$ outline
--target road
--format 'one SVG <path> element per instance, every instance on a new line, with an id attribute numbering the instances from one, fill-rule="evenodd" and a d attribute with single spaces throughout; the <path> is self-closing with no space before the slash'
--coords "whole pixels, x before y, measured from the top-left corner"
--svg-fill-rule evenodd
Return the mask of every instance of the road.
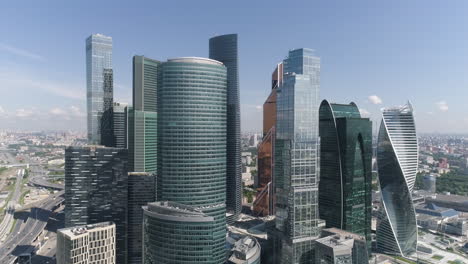
<path id="1" fill-rule="evenodd" d="M 34 252 L 36 248 L 32 244 L 43 231 L 53 211 L 64 199 L 63 197 L 64 191 L 62 191 L 51 195 L 42 202 L 38 208 L 32 208 L 29 216 L 26 222 L 20 230 L 3 243 L 0 247 L 0 263 L 12 263 L 19 255 L 26 253 L 26 254 Z"/>
<path id="2" fill-rule="evenodd" d="M 6 212 L 5 216 L 0 224 L 0 241 L 4 241 L 4 240 L 9 233 L 12 225 L 14 221 L 14 214 L 20 199 L 21 195 L 22 182 L 25 170 L 23 169 L 18 169 L 17 174 L 15 186 L 12 196 L 10 200 L 6 206 Z"/>

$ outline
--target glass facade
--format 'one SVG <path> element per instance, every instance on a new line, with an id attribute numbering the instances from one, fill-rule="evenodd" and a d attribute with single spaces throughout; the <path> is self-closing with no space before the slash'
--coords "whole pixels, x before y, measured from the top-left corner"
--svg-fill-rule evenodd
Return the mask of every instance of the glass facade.
<path id="1" fill-rule="evenodd" d="M 141 56 L 133 56 L 133 107 L 129 114 L 129 119 L 128 138 L 129 142 L 128 146 L 129 150 L 129 167 L 132 171 L 156 173 L 157 169 L 157 96 L 159 81 L 159 71 L 161 62 Z"/>
<path id="2" fill-rule="evenodd" d="M 87 87 L 87 118 L 88 140 L 90 144 L 100 144 L 101 138 L 101 119 L 104 112 L 112 106 L 113 75 L 112 74 L 112 38 L 110 37 L 99 34 L 94 34 L 86 39 L 86 65 Z"/>
<path id="3" fill-rule="evenodd" d="M 359 110 L 355 104 L 332 104 L 324 100 L 321 105 L 319 112 L 320 158 L 319 208 L 320 218 L 326 221 L 327 227 L 334 227 L 364 236 L 367 242 L 369 253 L 371 248 L 371 219 L 372 203 L 371 191 L 372 173 L 371 169 L 372 155 L 372 122 L 367 118 L 361 118 Z"/>
<path id="4" fill-rule="evenodd" d="M 297 49 L 289 52 L 289 56 L 283 61 L 284 70 L 283 79 L 277 91 L 277 120 L 274 159 L 274 177 L 276 192 L 276 228 L 284 235 L 281 239 L 281 257 L 277 260 L 281 263 L 314 263 L 314 241 L 320 233 L 319 222 L 318 203 L 319 159 L 318 116 L 320 76 L 320 59 L 314 55 L 313 49 Z"/>
<path id="5" fill-rule="evenodd" d="M 143 207 L 144 212 L 143 229 L 143 264 L 171 264 L 175 263 L 196 264 L 200 263 L 205 264 L 220 263 L 224 263 L 226 259 L 218 260 L 213 259 L 216 250 L 213 246 L 213 236 L 216 236 L 215 231 L 216 224 L 214 218 L 205 214 L 201 211 L 185 205 L 171 202 L 155 202 Z"/>
<path id="6" fill-rule="evenodd" d="M 257 191 L 256 197 L 252 207 L 256 215 L 266 216 L 275 214 L 275 202 L 273 174 L 274 156 L 274 151 L 276 119 L 276 113 L 277 109 L 276 105 L 277 99 L 277 89 L 279 84 L 282 80 L 283 74 L 283 63 L 279 63 L 272 74 L 272 89 L 270 94 L 263 105 L 263 137 L 262 141 L 258 146 L 258 176 L 256 181 Z"/>
<path id="7" fill-rule="evenodd" d="M 183 204 L 214 218 L 211 241 L 213 253 L 210 263 L 221 263 L 225 261 L 226 214 L 226 112 L 227 84 L 226 69 L 221 62 L 204 58 L 180 58 L 169 60 L 161 65 L 161 85 L 158 91 L 158 158 L 157 201 L 169 201 Z M 167 250 L 175 250 L 176 244 L 166 244 Z M 170 263 L 178 263 L 176 260 Z"/>
<path id="8" fill-rule="evenodd" d="M 143 211 L 142 207 L 156 200 L 156 174 L 137 172 L 130 172 L 128 176 L 128 233 L 127 231 L 128 239 L 128 264 L 142 264 L 142 250 L 143 236 L 142 232 L 143 228 Z"/>
<path id="9" fill-rule="evenodd" d="M 415 212 L 412 199 L 412 192 L 416 176 L 418 161 L 418 145 L 412 105 L 410 103 L 400 107 L 384 109 L 383 116 L 378 137 L 377 158 L 379 177 L 382 199 L 382 210 L 376 231 L 377 237 L 377 246 L 378 250 L 387 254 L 400 255 L 406 257 L 416 252 L 417 242 L 417 228 Z"/>
<path id="10" fill-rule="evenodd" d="M 226 136 L 227 144 L 227 156 L 226 201 L 226 209 L 228 214 L 227 219 L 228 223 L 235 221 L 239 216 L 242 209 L 241 198 L 242 200 L 242 177 L 240 137 L 240 110 L 238 66 L 238 37 L 236 33 L 214 37 L 209 40 L 209 58 L 222 62 L 227 67 L 227 132 Z"/>
<path id="11" fill-rule="evenodd" d="M 126 149 L 104 147 L 102 146 L 86 146 L 84 147 L 66 147 L 65 153 L 65 227 L 70 227 L 111 221 L 116 224 L 116 255 L 117 263 L 126 263 L 127 257 L 127 203 L 122 201 L 127 201 L 128 190 L 127 189 L 127 164 L 128 154 Z"/>

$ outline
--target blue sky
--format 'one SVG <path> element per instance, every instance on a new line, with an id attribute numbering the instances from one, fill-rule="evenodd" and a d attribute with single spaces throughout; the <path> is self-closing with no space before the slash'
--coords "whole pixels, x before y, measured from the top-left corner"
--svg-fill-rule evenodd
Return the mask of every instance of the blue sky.
<path id="1" fill-rule="evenodd" d="M 201 1 L 67 1 L 5 1 L 0 10 L 0 128 L 17 129 L 62 129 L 85 130 L 85 38 L 93 33 L 102 33 L 113 37 L 114 44 L 113 57 L 115 91 L 114 96 L 116 101 L 131 102 L 131 61 L 133 55 L 142 55 L 161 60 L 182 56 L 208 56 L 208 38 L 220 34 L 239 33 L 242 130 L 258 130 L 261 124 L 261 106 L 269 93 L 271 73 L 275 65 L 287 55 L 288 50 L 301 47 L 313 48 L 321 59 L 321 98 L 340 103 L 354 101 L 376 124 L 380 122 L 380 108 L 404 104 L 408 99 L 414 104 L 418 132 L 468 133 L 468 15 L 468 1 L 359 1 L 223 1 L 205 0 Z"/>

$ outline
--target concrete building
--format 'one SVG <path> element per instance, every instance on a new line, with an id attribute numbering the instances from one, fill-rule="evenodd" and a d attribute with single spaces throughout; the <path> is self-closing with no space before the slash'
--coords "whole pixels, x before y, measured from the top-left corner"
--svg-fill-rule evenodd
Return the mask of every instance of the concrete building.
<path id="1" fill-rule="evenodd" d="M 468 212 L 468 197 L 464 196 L 456 195 L 437 194 L 432 196 L 426 197 L 426 202 L 428 203 L 432 203 L 438 206 L 447 208 L 451 208 L 456 210 L 460 212 Z"/>
<path id="2" fill-rule="evenodd" d="M 116 235 L 115 224 L 111 222 L 104 222 L 88 225 L 65 228 L 57 230 L 57 247 L 56 256 L 57 264 L 91 264 L 95 263 L 112 264 L 116 264 Z"/>
<path id="3" fill-rule="evenodd" d="M 369 258 L 365 236 L 362 236 L 335 228 L 330 228 L 328 229 L 324 229 L 322 233 L 323 238 L 316 240 L 316 256 L 315 263 L 322 264 L 369 264 Z"/>
<path id="4" fill-rule="evenodd" d="M 246 236 L 236 241 L 232 250 L 232 254 L 229 258 L 227 264 L 260 264 L 261 256 L 261 249 L 260 245 L 255 238 Z"/>

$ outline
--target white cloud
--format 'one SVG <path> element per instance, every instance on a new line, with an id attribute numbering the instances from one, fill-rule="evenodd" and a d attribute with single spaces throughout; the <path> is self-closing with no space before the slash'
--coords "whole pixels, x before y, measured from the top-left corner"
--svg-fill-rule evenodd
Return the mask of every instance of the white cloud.
<path id="1" fill-rule="evenodd" d="M 3 107 L 1 105 L 0 108 L 0 114 L 6 113 L 5 112 L 5 111 Z"/>
<path id="2" fill-rule="evenodd" d="M 8 45 L 4 43 L 0 43 L 0 51 L 8 52 L 9 53 L 20 56 L 32 59 L 40 60 L 44 60 L 44 57 L 41 56 L 22 49 Z"/>
<path id="3" fill-rule="evenodd" d="M 82 117 L 86 116 L 86 112 L 85 114 L 79 107 L 75 106 L 71 106 L 69 107 L 70 113 L 71 115 L 75 117 Z"/>
<path id="4" fill-rule="evenodd" d="M 368 99 L 371 103 L 376 104 L 382 104 L 382 99 L 376 95 L 372 95 L 368 97 Z"/>
<path id="5" fill-rule="evenodd" d="M 30 109 L 20 108 L 16 110 L 15 116 L 19 118 L 28 118 L 33 116 L 34 114 L 34 113 L 33 109 Z"/>
<path id="6" fill-rule="evenodd" d="M 448 110 L 448 106 L 447 102 L 443 101 L 439 101 L 441 102 L 437 102 L 436 104 L 439 110 L 443 112 L 449 111 Z"/>
<path id="7" fill-rule="evenodd" d="M 264 108 L 260 105 L 257 105 L 256 108 L 257 110 L 261 110 Z"/>
<path id="8" fill-rule="evenodd" d="M 67 112 L 64 110 L 60 108 L 56 108 L 58 107 L 51 109 L 49 112 L 50 114 L 58 116 L 62 116 L 67 115 Z"/>
<path id="9" fill-rule="evenodd" d="M 362 117 L 367 118 L 365 117 L 370 117 L 371 113 L 370 115 L 370 112 L 365 109 L 360 108 L 359 111 Z"/>

